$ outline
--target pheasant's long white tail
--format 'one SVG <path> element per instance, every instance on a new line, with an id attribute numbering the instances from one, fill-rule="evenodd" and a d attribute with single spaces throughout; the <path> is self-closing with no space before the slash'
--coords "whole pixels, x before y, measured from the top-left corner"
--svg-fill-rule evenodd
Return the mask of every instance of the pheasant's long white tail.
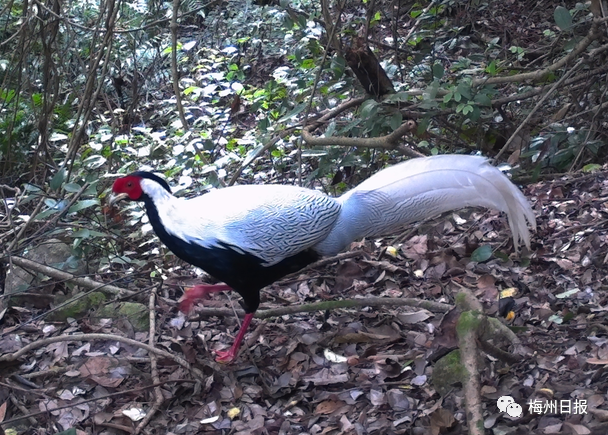
<path id="1" fill-rule="evenodd" d="M 329 236 L 314 248 L 323 255 L 334 255 L 359 238 L 387 235 L 410 223 L 435 216 L 441 213 L 470 206 L 480 206 L 506 212 L 516 248 L 521 241 L 530 248 L 530 235 L 528 224 L 535 230 L 536 223 L 533 211 L 524 195 L 501 171 L 490 165 L 484 157 L 459 155 L 442 155 L 432 157 L 418 158 L 384 169 L 338 199 L 342 206 L 340 216 Z"/>

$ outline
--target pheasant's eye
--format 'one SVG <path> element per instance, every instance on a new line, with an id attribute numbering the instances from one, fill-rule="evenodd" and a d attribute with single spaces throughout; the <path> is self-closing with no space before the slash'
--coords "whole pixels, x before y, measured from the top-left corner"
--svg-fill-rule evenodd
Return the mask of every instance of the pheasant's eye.
<path id="1" fill-rule="evenodd" d="M 132 182 L 128 182 L 127 185 L 127 187 L 132 187 Z"/>

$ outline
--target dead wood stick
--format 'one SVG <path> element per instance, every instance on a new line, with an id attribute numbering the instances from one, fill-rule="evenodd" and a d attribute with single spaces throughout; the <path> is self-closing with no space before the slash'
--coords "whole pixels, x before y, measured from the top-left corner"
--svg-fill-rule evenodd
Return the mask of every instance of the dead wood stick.
<path id="1" fill-rule="evenodd" d="M 135 429 L 135 434 L 140 434 L 158 411 L 164 400 L 161 388 L 158 386 L 154 388 L 155 400 L 153 406 L 146 414 L 145 418 L 139 423 Z M 155 304 L 156 294 L 156 287 L 151 293 L 149 299 L 149 319 L 150 323 L 149 328 L 149 337 L 148 344 L 153 347 L 155 347 L 156 328 L 156 324 L 155 320 L 156 316 Z M 157 363 L 157 357 L 155 353 L 150 353 L 150 364 L 152 381 L 156 384 L 160 384 L 160 380 Z"/>
<path id="2" fill-rule="evenodd" d="M 89 334 L 77 334 L 56 336 L 37 340 L 25 346 L 16 352 L 9 354 L 0 355 L 0 362 L 7 361 L 7 362 L 14 361 L 31 351 L 57 342 L 76 341 L 87 341 L 104 340 L 115 341 L 143 349 L 153 354 L 170 359 L 193 373 L 199 380 L 205 380 L 206 376 L 198 369 L 192 366 L 184 359 L 172 353 L 129 338 L 111 334 L 95 333 Z"/>
<path id="3" fill-rule="evenodd" d="M 90 289 L 96 288 L 103 292 L 107 292 L 113 294 L 121 296 L 131 296 L 137 293 L 120 287 L 119 287 L 99 282 L 87 277 L 79 277 L 67 272 L 18 256 L 13 256 L 9 258 L 14 264 L 25 269 L 32 270 L 43 274 L 53 278 L 74 283 L 75 284 Z"/>
<path id="4" fill-rule="evenodd" d="M 343 308 L 377 307 L 384 306 L 408 306 L 426 309 L 432 312 L 438 312 L 443 313 L 449 311 L 452 307 L 451 305 L 430 301 L 413 298 L 389 298 L 379 297 L 377 298 L 367 298 L 332 301 L 325 301 L 316 303 L 296 305 L 264 310 L 260 310 L 255 313 L 255 317 L 259 319 L 264 319 L 274 317 L 278 317 L 283 315 Z M 219 316 L 224 317 L 236 314 L 241 317 L 245 315 L 244 310 L 235 310 L 228 308 L 199 308 L 197 311 L 198 317 L 205 316 Z"/>

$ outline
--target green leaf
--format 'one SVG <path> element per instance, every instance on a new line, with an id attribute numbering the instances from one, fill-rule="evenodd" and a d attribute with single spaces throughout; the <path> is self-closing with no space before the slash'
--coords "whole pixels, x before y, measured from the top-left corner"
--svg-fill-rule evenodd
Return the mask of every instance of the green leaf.
<path id="1" fill-rule="evenodd" d="M 65 180 L 66 175 L 67 173 L 66 168 L 61 168 L 55 175 L 50 182 L 50 188 L 53 190 L 58 190 L 61 186 Z"/>
<path id="2" fill-rule="evenodd" d="M 507 253 L 500 251 L 496 251 L 494 254 L 494 256 L 504 262 L 510 261 L 509 260 L 509 256 Z"/>
<path id="3" fill-rule="evenodd" d="M 439 63 L 435 63 L 432 68 L 434 78 L 441 79 L 444 75 L 445 71 L 443 65 Z"/>
<path id="4" fill-rule="evenodd" d="M 261 119 L 258 124 L 259 129 L 263 132 L 266 132 L 268 129 L 270 125 L 270 122 L 268 118 L 265 117 Z"/>
<path id="5" fill-rule="evenodd" d="M 59 209 L 55 208 L 51 208 L 41 212 L 34 217 L 35 220 L 40 220 L 45 218 L 60 211 Z"/>
<path id="6" fill-rule="evenodd" d="M 562 6 L 558 6 L 554 12 L 554 18 L 557 25 L 561 30 L 569 30 L 572 26 L 572 17 L 568 9 Z"/>
<path id="7" fill-rule="evenodd" d="M 304 69 L 310 69 L 315 67 L 315 61 L 312 59 L 304 59 L 302 63 L 301 62 L 301 67 Z"/>
<path id="8" fill-rule="evenodd" d="M 475 96 L 474 101 L 478 103 L 479 105 L 487 107 L 491 107 L 492 103 L 491 99 L 486 94 L 480 93 L 476 95 Z"/>
<path id="9" fill-rule="evenodd" d="M 471 260 L 477 262 L 482 262 L 486 261 L 492 257 L 492 250 L 491 246 L 487 245 L 482 245 L 473 252 L 471 256 Z"/>
<path id="10" fill-rule="evenodd" d="M 497 71 L 496 64 L 497 66 L 496 60 L 492 60 L 488 66 L 486 67 L 485 72 L 493 76 L 496 74 L 496 69 Z"/>
<path id="11" fill-rule="evenodd" d="M 469 105 L 471 104 L 468 104 L 464 105 L 462 112 L 464 115 L 468 115 L 469 113 L 473 112 L 473 106 Z"/>
<path id="12" fill-rule="evenodd" d="M 92 206 L 99 205 L 99 200 L 97 199 L 90 199 L 86 200 L 82 200 L 75 203 L 68 211 L 68 213 L 74 213 Z"/>
<path id="13" fill-rule="evenodd" d="M 397 92 L 399 93 L 392 94 L 385 98 L 384 102 L 403 102 L 407 101 L 411 98 L 408 92 Z"/>
<path id="14" fill-rule="evenodd" d="M 457 88 L 457 92 L 467 99 L 470 100 L 472 97 L 470 84 L 462 82 L 458 84 Z"/>
<path id="15" fill-rule="evenodd" d="M 376 115 L 378 108 L 378 104 L 375 100 L 369 99 L 362 103 L 361 108 L 361 118 L 366 119 L 366 120 L 371 118 Z"/>
<path id="16" fill-rule="evenodd" d="M 395 112 L 391 117 L 390 121 L 390 125 L 393 130 L 395 130 L 401 126 L 403 120 L 402 118 L 402 114 L 399 112 Z"/>
<path id="17" fill-rule="evenodd" d="M 602 168 L 602 166 L 598 164 L 588 164 L 583 167 L 583 172 L 593 172 Z"/>
<path id="18" fill-rule="evenodd" d="M 77 231 L 72 234 L 72 237 L 77 238 L 83 238 L 83 239 L 91 237 L 90 236 L 90 231 L 87 229 L 82 229 L 78 231 Z"/>
<path id="19" fill-rule="evenodd" d="M 36 93 L 32 95 L 32 99 L 33 103 L 36 107 L 41 107 L 42 105 L 43 99 L 42 94 L 38 93 Z"/>
<path id="20" fill-rule="evenodd" d="M 82 161 L 83 165 L 89 169 L 97 169 L 106 163 L 107 159 L 100 155 L 93 155 Z"/>
<path id="21" fill-rule="evenodd" d="M 78 192 L 81 188 L 81 186 L 79 184 L 75 183 L 67 183 L 64 187 L 65 191 L 69 193 L 73 193 Z"/>
<path id="22" fill-rule="evenodd" d="M 246 157 L 243 162 L 241 166 L 247 166 L 252 161 L 256 158 L 259 157 L 259 153 L 264 146 L 265 145 L 261 144 L 253 148 L 248 151 Z"/>
<path id="23" fill-rule="evenodd" d="M 306 103 L 301 103 L 289 112 L 276 121 L 278 122 L 276 123 L 283 123 L 290 119 L 295 117 L 295 116 L 303 111 L 306 107 Z"/>
<path id="24" fill-rule="evenodd" d="M 183 90 L 184 95 L 188 96 L 194 92 L 199 92 L 203 89 L 197 86 L 190 86 Z"/>

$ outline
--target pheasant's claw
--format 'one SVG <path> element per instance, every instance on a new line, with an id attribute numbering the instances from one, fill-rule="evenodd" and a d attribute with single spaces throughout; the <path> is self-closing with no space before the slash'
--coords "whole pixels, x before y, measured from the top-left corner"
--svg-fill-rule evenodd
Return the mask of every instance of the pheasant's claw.
<path id="1" fill-rule="evenodd" d="M 225 364 L 229 364 L 235 361 L 236 356 L 231 348 L 230 350 L 224 351 L 217 350 L 215 351 L 216 357 L 216 362 Z"/>
<path id="2" fill-rule="evenodd" d="M 248 328 L 254 316 L 254 313 L 247 313 L 236 337 L 233 344 L 228 351 L 215 351 L 217 356 L 216 361 L 220 363 L 231 363 L 235 360 L 237 356 L 242 342 Z"/>

